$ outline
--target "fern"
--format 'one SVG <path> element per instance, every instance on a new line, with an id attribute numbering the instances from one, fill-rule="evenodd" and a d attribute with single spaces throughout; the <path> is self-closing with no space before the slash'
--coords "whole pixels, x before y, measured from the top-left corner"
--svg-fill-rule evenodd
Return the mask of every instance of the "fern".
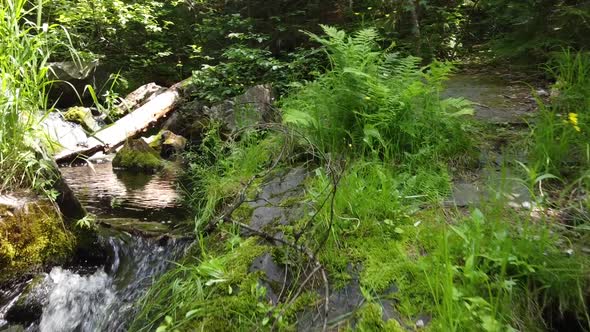
<path id="1" fill-rule="evenodd" d="M 348 37 L 344 32 L 328 26 L 322 26 L 326 35 L 322 37 L 309 33 L 312 39 L 323 45 L 332 63 L 332 69 L 314 82 L 306 85 L 283 102 L 284 122 L 305 131 L 308 139 L 328 153 L 369 153 L 383 158 L 399 160 L 407 158 L 432 158 L 446 155 L 450 157 L 449 151 L 461 151 L 469 146 L 463 130 L 463 116 L 471 113 L 467 101 L 454 99 L 442 101 L 438 97 L 442 84 L 453 68 L 446 63 L 435 63 L 426 67 L 420 67 L 420 59 L 415 57 L 403 57 L 396 53 L 391 53 L 377 49 L 379 35 L 375 29 L 363 29 Z"/>

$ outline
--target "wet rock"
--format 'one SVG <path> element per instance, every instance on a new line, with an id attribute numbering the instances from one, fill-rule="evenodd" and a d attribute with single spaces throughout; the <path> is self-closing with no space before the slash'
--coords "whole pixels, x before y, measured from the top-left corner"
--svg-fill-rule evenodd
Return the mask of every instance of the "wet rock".
<path id="1" fill-rule="evenodd" d="M 44 273 L 33 278 L 13 306 L 6 312 L 6 320 L 10 323 L 14 323 L 28 325 L 39 320 L 42 314 L 43 308 L 48 302 L 50 293 L 54 286 L 52 279 L 48 275 Z"/>
<path id="2" fill-rule="evenodd" d="M 282 175 L 274 178 L 261 188 L 261 192 L 255 201 L 251 203 L 251 207 L 256 207 L 270 205 L 276 205 L 289 198 L 297 196 L 301 194 L 303 189 L 302 185 L 308 174 L 307 170 L 301 167 L 297 167 Z"/>
<path id="3" fill-rule="evenodd" d="M 169 158 L 173 156 L 177 155 L 184 151 L 187 141 L 183 136 L 177 135 L 170 131 L 166 130 L 160 134 L 161 136 L 160 140 L 161 142 L 160 151 L 160 155 L 164 158 Z"/>
<path id="4" fill-rule="evenodd" d="M 280 267 L 274 260 L 274 259 L 270 253 L 266 253 L 254 259 L 249 269 L 250 273 L 254 272 L 263 271 L 265 278 L 265 280 L 271 283 L 277 283 L 282 284 L 285 279 L 285 269 Z"/>
<path id="5" fill-rule="evenodd" d="M 165 222 L 152 222 L 142 221 L 138 219 L 130 218 L 109 218 L 107 219 L 101 219 L 99 222 L 101 225 L 131 234 L 136 235 L 150 237 L 154 237 L 162 235 L 169 233 L 170 229 L 169 224 Z"/>
<path id="6" fill-rule="evenodd" d="M 132 170 L 153 172 L 159 170 L 164 166 L 163 160 L 156 151 L 147 144 L 142 138 L 138 139 L 134 139 L 128 140 L 125 144 L 117 153 L 112 163 L 113 167 L 116 168 Z"/>
<path id="7" fill-rule="evenodd" d="M 365 300 L 360 285 L 358 277 L 358 273 L 351 271 L 353 278 L 346 286 L 338 290 L 334 290 L 330 291 L 329 304 L 328 321 L 340 320 L 335 330 L 339 330 L 339 328 L 345 328 L 349 323 L 349 319 L 353 318 L 352 314 L 360 308 Z M 316 310 L 308 310 L 299 315 L 297 331 L 321 331 L 323 323 L 323 315 L 316 315 Z"/>
<path id="8" fill-rule="evenodd" d="M 0 196 L 0 283 L 16 275 L 39 268 L 45 265 L 50 265 L 64 263 L 70 258 L 77 244 L 75 236 L 65 228 L 60 214 L 55 205 L 46 199 L 37 197 L 29 193 L 20 193 Z"/>
<path id="9" fill-rule="evenodd" d="M 77 105 L 81 102 L 86 105 L 92 104 L 92 98 L 89 92 L 86 88 L 87 85 L 94 87 L 95 91 L 99 91 L 109 78 L 109 74 L 107 68 L 101 65 L 98 60 L 77 63 L 70 61 L 57 62 L 49 63 L 49 79 L 55 81 L 52 85 L 49 91 L 49 95 L 51 104 L 56 103 L 56 107 L 65 108 Z"/>
<path id="10" fill-rule="evenodd" d="M 76 123 L 81 125 L 86 131 L 90 132 L 94 132 L 100 129 L 100 127 L 94 117 L 90 108 L 80 107 L 70 107 L 64 115 L 64 118 L 68 121 Z"/>
<path id="11" fill-rule="evenodd" d="M 74 150 L 82 146 L 86 146 L 88 141 L 88 137 L 82 126 L 78 124 L 66 121 L 60 113 L 51 113 L 43 120 L 42 125 L 51 140 L 57 143 L 53 150 L 57 152 L 64 150 Z"/>
<path id="12" fill-rule="evenodd" d="M 240 128 L 242 128 L 260 123 L 269 122 L 273 120 L 273 114 L 272 105 L 275 99 L 273 88 L 269 85 L 258 85 L 248 89 L 244 94 L 232 99 L 213 106 L 209 108 L 205 107 L 203 112 L 211 119 L 222 122 L 230 131 L 235 131 Z"/>
<path id="13" fill-rule="evenodd" d="M 486 123 L 499 124 L 505 123 L 516 124 L 526 124 L 528 118 L 532 113 L 536 106 L 535 102 L 529 99 L 531 93 L 529 87 L 523 84 L 518 85 L 508 81 L 499 76 L 491 76 L 487 73 L 472 73 L 468 74 L 457 74 L 450 78 L 443 93 L 443 97 L 461 97 L 474 102 L 475 118 Z"/>
<path id="14" fill-rule="evenodd" d="M 481 201 L 482 197 L 484 194 L 483 190 L 478 185 L 474 183 L 462 182 L 456 182 L 453 187 L 452 199 L 448 203 L 455 206 L 460 207 L 464 207 L 471 206 Z"/>
<path id="15" fill-rule="evenodd" d="M 266 206 L 262 206 L 255 209 L 250 222 L 250 226 L 258 231 L 263 231 L 267 226 L 271 225 L 275 226 L 280 224 L 284 225 L 287 221 L 284 209 L 279 207 Z"/>

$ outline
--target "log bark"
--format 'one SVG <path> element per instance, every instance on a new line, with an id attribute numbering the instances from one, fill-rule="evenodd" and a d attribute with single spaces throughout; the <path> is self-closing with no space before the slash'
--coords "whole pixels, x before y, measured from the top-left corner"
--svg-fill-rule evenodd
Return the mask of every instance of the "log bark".
<path id="1" fill-rule="evenodd" d="M 115 112 L 122 114 L 126 114 L 148 102 L 167 90 L 167 89 L 160 86 L 154 83 L 149 83 L 140 87 L 132 92 L 124 98 L 121 101 L 116 107 Z"/>
<path id="2" fill-rule="evenodd" d="M 98 152 L 111 153 L 126 140 L 144 131 L 159 120 L 175 109 L 181 101 L 184 88 L 188 85 L 189 79 L 187 79 L 174 85 L 167 90 L 109 126 L 95 133 L 88 141 L 86 145 L 72 150 L 65 150 L 57 154 L 54 158 L 58 163 L 64 163 L 72 161 L 79 158 L 87 158 Z"/>

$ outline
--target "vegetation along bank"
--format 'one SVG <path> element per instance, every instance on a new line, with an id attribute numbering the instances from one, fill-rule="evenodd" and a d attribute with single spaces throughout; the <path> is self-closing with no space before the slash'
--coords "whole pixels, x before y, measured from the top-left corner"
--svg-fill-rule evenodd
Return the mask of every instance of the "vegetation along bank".
<path id="1" fill-rule="evenodd" d="M 590 119 L 590 4 L 586 1 L 522 1 L 500 0 L 462 1 L 259 1 L 154 1 L 56 1 L 0 0 L 0 330 L 22 331 L 589 331 Z"/>

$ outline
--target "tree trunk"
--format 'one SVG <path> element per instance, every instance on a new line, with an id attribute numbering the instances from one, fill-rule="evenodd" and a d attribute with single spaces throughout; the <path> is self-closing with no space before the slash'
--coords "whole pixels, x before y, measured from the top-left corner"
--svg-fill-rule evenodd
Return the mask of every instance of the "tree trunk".
<path id="1" fill-rule="evenodd" d="M 418 13 L 419 11 L 419 0 L 408 0 L 408 6 L 410 10 L 411 19 L 412 23 L 412 33 L 414 37 L 416 57 L 421 55 L 421 32 Z"/>

